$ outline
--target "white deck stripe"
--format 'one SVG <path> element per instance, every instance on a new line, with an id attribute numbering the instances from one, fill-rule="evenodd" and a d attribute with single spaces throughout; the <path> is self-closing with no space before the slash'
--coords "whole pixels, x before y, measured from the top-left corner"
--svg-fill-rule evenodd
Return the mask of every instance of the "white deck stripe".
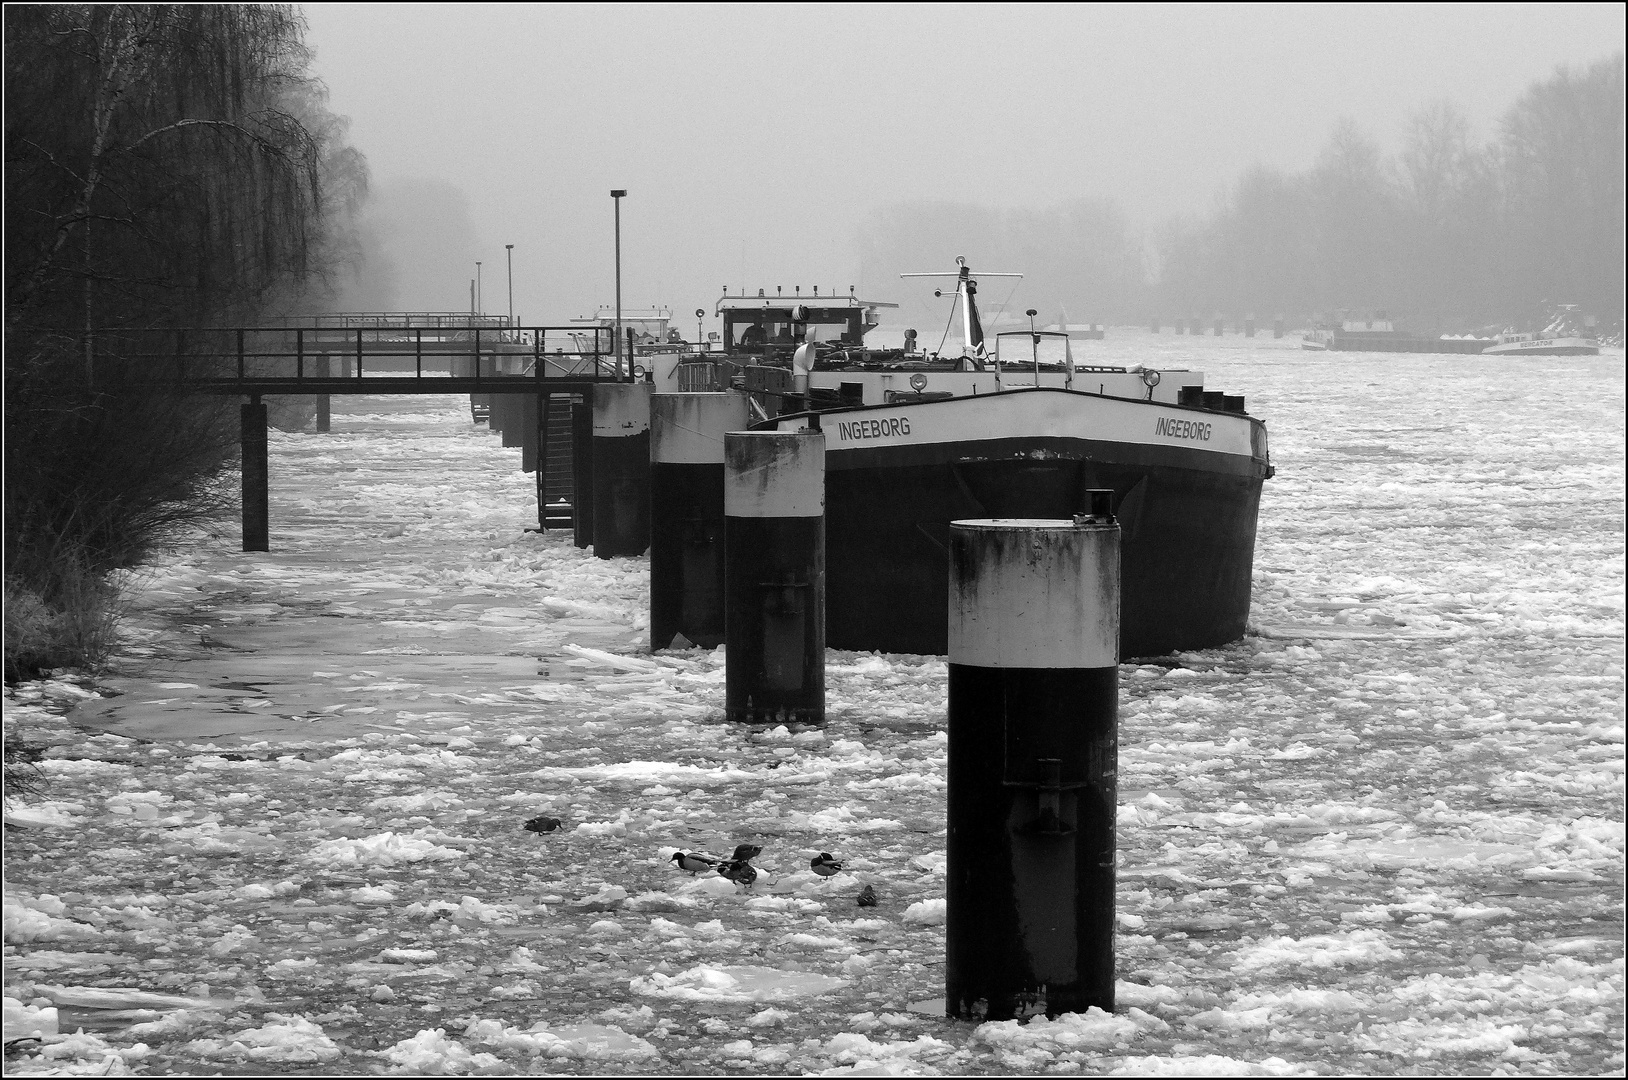
<path id="1" fill-rule="evenodd" d="M 1195 450 L 1251 458 L 1251 419 L 1240 415 L 1191 410 L 1160 404 L 1043 389 L 823 413 L 820 422 L 827 435 L 828 452 L 836 456 L 852 449 L 957 443 L 1028 437 L 1069 438 Z M 802 425 L 801 419 L 788 421 L 788 425 Z"/>

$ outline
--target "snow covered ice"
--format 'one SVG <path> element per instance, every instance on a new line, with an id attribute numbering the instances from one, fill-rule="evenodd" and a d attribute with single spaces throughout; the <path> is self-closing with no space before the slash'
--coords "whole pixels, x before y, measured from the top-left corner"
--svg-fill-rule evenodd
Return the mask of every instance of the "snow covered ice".
<path id="1" fill-rule="evenodd" d="M 645 559 L 599 560 L 535 526 L 534 482 L 456 398 L 336 398 L 331 436 L 272 434 L 272 553 L 244 555 L 233 527 L 200 537 L 135 578 L 120 671 L 94 686 L 69 674 L 6 691 L 6 739 L 47 744 L 41 798 L 7 807 L 4 1011 L 9 1073 L 631 1073 L 1619 1074 L 1623 1061 L 1623 357 L 1507 359 L 1306 353 L 1253 342 L 1110 334 L 1082 361 L 1200 367 L 1269 422 L 1278 474 L 1263 495 L 1250 634 L 1235 646 L 1122 665 L 1118 1011 L 980 1026 L 943 1019 L 945 687 L 943 658 L 831 651 L 823 730 L 750 729 L 724 724 L 721 651 L 647 652 Z M 752 888 L 677 869 L 674 850 L 726 853 L 743 840 L 764 846 Z M 830 879 L 807 870 L 822 850 L 846 865 Z M 564 822 L 547 835 L 520 828 L 541 813 Z M 881 904 L 854 905 L 868 883 Z"/>

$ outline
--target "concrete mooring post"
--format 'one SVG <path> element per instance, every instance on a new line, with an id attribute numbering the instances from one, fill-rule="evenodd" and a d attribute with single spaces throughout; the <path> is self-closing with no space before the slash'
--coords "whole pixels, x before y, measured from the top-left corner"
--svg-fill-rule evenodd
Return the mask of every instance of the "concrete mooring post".
<path id="1" fill-rule="evenodd" d="M 733 432 L 726 434 L 724 480 L 725 550 L 726 716 L 727 720 L 771 724 L 818 724 L 824 721 L 825 575 L 825 438 L 817 428 L 783 432 Z"/>
<path id="2" fill-rule="evenodd" d="M 1280 315 L 1274 318 L 1272 327 L 1274 339 L 1279 339 L 1283 337 L 1284 333 L 1284 317 Z"/>
<path id="3" fill-rule="evenodd" d="M 953 1018 L 989 1020 L 1114 1008 L 1114 919 L 1120 532 L 1110 512 L 1111 491 L 1091 491 L 1091 513 L 1071 520 L 999 519 L 952 522 L 950 530 L 946 1011 Z"/>
<path id="4" fill-rule="evenodd" d="M 649 428 L 651 383 L 602 383 L 593 388 L 593 550 L 598 558 L 643 554 L 650 544 L 650 443 Z"/>
<path id="5" fill-rule="evenodd" d="M 241 469 L 242 483 L 242 550 L 246 552 L 269 552 L 269 461 L 267 407 L 257 394 L 240 407 Z"/>
<path id="6" fill-rule="evenodd" d="M 724 440 L 727 432 L 744 430 L 749 424 L 748 398 L 742 393 L 665 393 L 652 395 L 650 445 L 651 464 L 650 625 L 652 650 L 669 648 L 679 633 L 692 643 L 710 649 L 725 641 L 724 592 Z"/>

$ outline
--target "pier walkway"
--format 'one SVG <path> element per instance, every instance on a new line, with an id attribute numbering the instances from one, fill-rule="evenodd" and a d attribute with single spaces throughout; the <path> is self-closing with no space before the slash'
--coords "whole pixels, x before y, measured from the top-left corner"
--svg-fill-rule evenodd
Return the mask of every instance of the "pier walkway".
<path id="1" fill-rule="evenodd" d="M 250 327 L 141 329 L 97 332 L 92 339 L 90 376 L 96 385 L 173 385 L 192 392 L 257 398 L 267 394 L 438 394 L 583 393 L 600 383 L 630 381 L 637 375 L 629 350 L 616 349 L 609 327 L 509 326 L 502 319 L 464 317 L 460 324 L 441 312 L 326 316 L 295 324 Z"/>
<path id="2" fill-rule="evenodd" d="M 186 393 L 241 397 L 243 551 L 269 551 L 269 477 L 267 408 L 261 398 L 270 395 L 307 395 L 317 397 L 317 432 L 328 432 L 331 395 L 471 395 L 472 419 L 492 417 L 494 395 L 516 403 L 495 409 L 506 438 L 526 448 L 525 467 L 536 474 L 539 530 L 570 526 L 577 501 L 571 460 L 570 403 L 590 402 L 596 385 L 633 381 L 644 374 L 635 361 L 632 329 L 619 349 L 613 326 L 516 326 L 504 317 L 445 312 L 346 312 L 288 318 L 253 327 L 107 329 L 93 333 L 87 353 L 91 384 L 115 396 L 121 391 L 160 387 Z"/>

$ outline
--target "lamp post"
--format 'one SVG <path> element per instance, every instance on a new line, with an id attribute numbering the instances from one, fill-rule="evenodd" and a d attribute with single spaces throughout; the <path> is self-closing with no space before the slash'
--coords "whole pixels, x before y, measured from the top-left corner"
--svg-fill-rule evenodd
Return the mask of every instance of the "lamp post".
<path id="1" fill-rule="evenodd" d="M 476 313 L 478 318 L 483 312 L 483 308 L 481 278 L 481 261 L 477 260 L 475 264 L 477 268 L 476 303 Z"/>
<path id="2" fill-rule="evenodd" d="M 514 326 L 514 313 L 512 279 L 512 258 L 513 244 L 505 244 L 508 266 L 508 320 L 510 327 Z"/>
<path id="3" fill-rule="evenodd" d="M 697 341 L 697 353 L 705 352 L 705 346 L 703 338 L 702 323 L 705 313 L 704 308 L 698 308 L 695 313 L 698 320 Z"/>
<path id="4" fill-rule="evenodd" d="M 616 309 L 613 345 L 617 359 L 617 376 L 621 375 L 621 290 L 620 267 L 620 199 L 628 194 L 626 189 L 612 189 L 610 192 L 615 210 L 615 301 Z M 629 361 L 631 375 L 631 357 Z"/>

